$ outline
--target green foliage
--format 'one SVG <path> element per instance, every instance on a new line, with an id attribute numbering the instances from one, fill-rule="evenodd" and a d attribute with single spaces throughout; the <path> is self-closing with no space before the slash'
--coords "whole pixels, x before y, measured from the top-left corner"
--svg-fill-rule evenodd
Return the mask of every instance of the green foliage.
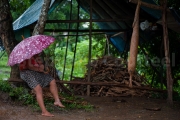
<path id="1" fill-rule="evenodd" d="M 9 92 L 10 92 L 11 88 L 11 85 L 7 82 L 9 81 L 5 81 L 0 79 L 0 91 Z"/>
<path id="2" fill-rule="evenodd" d="M 138 55 L 137 64 L 137 70 L 141 75 L 145 77 L 151 86 L 155 88 L 159 88 L 164 90 L 168 89 L 166 87 L 167 83 L 166 78 L 166 71 L 165 56 L 163 42 L 163 38 L 161 37 L 156 37 L 151 40 L 152 41 L 145 42 L 140 44 Z M 170 54 L 170 58 L 171 64 L 170 62 L 172 72 L 173 82 L 174 80 L 173 90 L 179 94 L 176 94 L 176 99 L 180 97 L 179 86 L 180 86 L 179 81 L 180 81 L 179 76 L 180 76 L 179 72 L 180 72 L 179 66 L 180 64 L 179 60 L 180 58 L 179 50 L 179 46 L 177 43 L 178 40 L 179 42 L 180 35 L 170 30 L 169 31 L 169 38 Z M 148 58 L 145 57 L 148 56 Z"/>
<path id="3" fill-rule="evenodd" d="M 0 69 L 1 67 L 0 72 L 0 79 L 5 80 L 7 80 L 9 78 L 10 74 L 10 68 L 11 67 L 7 66 L 8 56 L 7 58 L 7 53 L 4 51 L 0 51 L 0 62 L 1 60 L 0 65 Z"/>
<path id="4" fill-rule="evenodd" d="M 70 1 L 65 1 L 61 2 L 53 11 L 52 10 L 48 16 L 48 20 L 70 20 L 79 19 L 77 18 L 81 19 L 85 19 L 89 18 L 89 16 L 84 10 L 80 9 L 79 15 L 78 12 L 78 5 L 76 0 L 72 0 Z M 46 24 L 46 28 L 51 29 L 66 29 L 70 28 L 73 29 L 79 27 L 81 28 L 82 25 L 86 23 L 84 22 L 80 23 L 48 23 Z M 71 7 L 71 1 L 72 3 L 72 10 Z M 63 33 L 59 33 L 62 35 L 63 35 Z M 82 29 L 84 29 L 83 27 Z"/>
<path id="5" fill-rule="evenodd" d="M 26 1 L 22 0 L 9 0 L 11 13 L 13 17 L 14 21 L 15 20 L 27 9 L 29 9 L 27 8 L 31 6 L 30 5 L 36 0 L 30 0 Z"/>
<path id="6" fill-rule="evenodd" d="M 0 62 L 0 67 L 3 68 L 3 70 L 5 69 L 5 70 L 10 70 L 10 67 L 9 66 L 7 66 L 8 56 L 7 56 L 7 53 L 5 51 L 0 51 L 0 60 L 1 62 Z M 2 69 L 1 69 L 2 70 Z"/>
<path id="7" fill-rule="evenodd" d="M 8 93 L 9 93 L 9 95 L 12 99 L 16 101 L 20 101 L 25 105 L 29 105 L 36 109 L 36 110 L 40 110 L 40 109 L 36 100 L 35 96 L 33 96 L 33 95 L 29 93 L 28 89 L 24 87 L 14 87 L 7 81 L 0 80 L 0 91 L 2 91 Z M 63 92 L 61 96 L 62 96 L 67 99 L 64 100 L 66 101 L 62 100 L 62 103 L 67 107 L 65 108 L 66 110 L 71 109 L 77 109 L 92 110 L 93 108 L 93 106 L 88 103 L 84 101 L 84 99 L 76 97 L 77 96 L 71 96 L 64 93 Z M 54 101 L 53 99 L 48 99 L 46 97 L 44 101 L 46 106 L 49 111 L 53 111 L 55 109 L 52 105 Z M 66 100 L 68 101 L 72 101 L 71 103 L 67 103 Z M 60 107 L 59 109 L 61 109 Z"/>
<path id="8" fill-rule="evenodd" d="M 87 111 L 92 111 L 93 110 L 93 106 L 89 104 L 85 105 L 83 105 L 83 106 L 77 103 L 72 103 L 74 104 L 69 104 L 68 109 L 75 109 L 73 108 L 80 109 L 85 109 Z"/>
<path id="9" fill-rule="evenodd" d="M 84 76 L 87 71 L 87 66 L 86 66 L 88 62 L 89 52 L 89 40 L 84 40 L 82 41 L 77 43 L 76 48 L 75 61 L 74 65 L 74 69 L 73 76 L 80 77 L 84 77 Z M 62 72 L 63 72 L 65 57 L 66 59 L 65 76 L 65 80 L 69 80 L 73 64 L 73 59 L 75 48 L 75 43 L 71 43 L 72 45 L 70 46 L 73 46 L 68 48 L 70 49 L 67 49 L 67 55 L 65 54 L 66 52 L 66 47 L 57 47 L 55 50 L 55 57 L 56 68 Z M 93 39 L 92 42 L 92 59 L 97 59 L 99 55 L 100 56 L 103 56 L 104 47 L 102 43 L 98 42 L 96 41 L 98 40 Z M 104 43 L 106 41 L 104 40 L 100 40 Z"/>
<path id="10" fill-rule="evenodd" d="M 178 0 L 168 0 L 168 6 L 169 6 L 175 9 L 175 10 L 179 10 L 180 6 L 180 1 Z"/>
<path id="11" fill-rule="evenodd" d="M 8 81 L 0 80 L 0 91 L 2 91 L 8 93 L 9 93 L 9 95 L 12 99 L 16 100 L 20 100 L 20 101 L 24 103 L 22 104 L 34 104 L 36 101 L 34 97 L 30 94 L 28 92 L 24 87 L 13 87 L 13 85 L 11 85 Z"/>
<path id="12" fill-rule="evenodd" d="M 64 99 L 72 102 L 64 102 L 64 100 L 62 100 L 63 104 L 65 105 L 67 110 L 72 109 L 83 109 L 87 111 L 92 111 L 94 107 L 92 107 L 94 106 L 90 104 L 84 100 L 84 98 L 79 97 L 72 95 L 68 95 L 65 93 L 61 93 L 61 95 L 65 98 L 67 99 Z"/>

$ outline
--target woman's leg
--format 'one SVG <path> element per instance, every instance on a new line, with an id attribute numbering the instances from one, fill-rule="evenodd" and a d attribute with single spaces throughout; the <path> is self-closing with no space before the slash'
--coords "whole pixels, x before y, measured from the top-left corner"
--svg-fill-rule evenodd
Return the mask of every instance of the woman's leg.
<path id="1" fill-rule="evenodd" d="M 36 98 L 39 105 L 42 111 L 42 115 L 52 117 L 50 116 L 54 116 L 54 115 L 48 112 L 45 107 L 43 98 L 43 94 L 42 87 L 39 85 L 37 85 L 34 89 L 34 90 L 36 94 Z"/>
<path id="2" fill-rule="evenodd" d="M 61 102 L 59 98 L 58 91 L 55 79 L 51 81 L 50 84 L 50 90 L 53 96 L 55 101 L 54 104 L 54 105 L 64 108 L 65 107 Z"/>

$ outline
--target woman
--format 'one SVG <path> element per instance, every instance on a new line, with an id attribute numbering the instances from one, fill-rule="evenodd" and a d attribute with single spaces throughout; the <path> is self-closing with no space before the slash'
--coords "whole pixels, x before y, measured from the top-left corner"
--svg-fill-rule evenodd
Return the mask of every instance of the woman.
<path id="1" fill-rule="evenodd" d="M 46 72 L 45 72 L 45 68 L 44 63 L 42 59 L 41 54 L 38 54 L 34 56 L 35 58 L 35 63 L 34 63 L 38 68 L 39 66 L 39 72 L 41 72 L 48 73 Z"/>
<path id="2" fill-rule="evenodd" d="M 22 79 L 27 83 L 29 87 L 35 91 L 37 101 L 42 111 L 42 115 L 50 117 L 55 116 L 46 110 L 48 109 L 45 108 L 43 97 L 43 93 L 42 88 L 48 86 L 49 84 L 50 88 L 50 92 L 51 92 L 53 96 L 55 101 L 54 100 L 54 105 L 64 108 L 65 107 L 61 102 L 59 98 L 58 93 L 57 87 L 55 79 L 48 74 L 45 74 L 40 68 L 40 67 L 36 61 L 35 55 L 29 59 L 22 62 L 19 67 L 20 67 L 20 75 L 21 79 Z"/>

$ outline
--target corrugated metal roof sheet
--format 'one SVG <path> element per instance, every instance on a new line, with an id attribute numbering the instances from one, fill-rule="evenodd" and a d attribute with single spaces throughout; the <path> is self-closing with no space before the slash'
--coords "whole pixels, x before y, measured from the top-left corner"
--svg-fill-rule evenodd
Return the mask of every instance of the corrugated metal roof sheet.
<path id="1" fill-rule="evenodd" d="M 167 11 L 167 24 L 168 28 L 178 33 L 180 33 L 180 17 L 176 11 L 172 9 L 169 10 L 171 11 Z M 158 22 L 157 20 L 157 23 L 162 25 L 163 23 L 161 18 Z"/>
<path id="2" fill-rule="evenodd" d="M 42 6 L 44 2 L 44 0 L 36 0 L 21 16 L 16 20 L 13 22 L 13 30 L 17 30 L 29 25 L 37 21 L 40 15 Z M 54 2 L 56 0 L 51 0 L 51 1 L 50 8 L 51 6 Z"/>
<path id="3" fill-rule="evenodd" d="M 125 0 L 93 0 L 93 18 L 98 19 L 106 19 L 110 18 L 121 19 L 128 19 L 124 21 L 115 22 L 112 24 L 107 23 L 100 26 L 101 28 L 105 27 L 106 28 L 118 29 L 119 28 L 125 29 L 131 27 L 131 26 L 133 19 L 132 19 L 134 15 L 136 5 L 129 3 Z M 36 0 L 18 19 L 13 22 L 13 29 L 16 30 L 20 29 L 33 23 L 37 21 L 41 12 L 41 10 L 44 0 Z M 151 19 L 158 19 L 161 17 L 159 13 L 159 11 L 150 9 L 145 7 L 141 7 L 147 12 L 145 12 L 139 16 L 143 19 L 150 18 L 148 15 L 150 14 L 152 16 Z M 89 5 L 89 0 L 79 0 L 79 3 L 82 8 L 88 12 L 90 4 Z M 51 3 L 51 5 L 56 1 L 62 2 L 64 0 L 52 0 Z M 155 4 L 152 0 L 143 0 L 143 1 Z"/>
<path id="4" fill-rule="evenodd" d="M 131 35 L 132 31 L 132 24 L 134 20 L 134 16 L 136 8 L 136 4 L 130 3 L 126 1 L 128 0 L 93 0 L 92 3 L 92 15 L 93 19 L 118 19 L 118 21 L 108 22 L 97 22 L 97 23 L 101 29 L 109 29 L 107 30 L 120 29 L 126 31 L 126 33 L 121 33 L 123 34 L 114 37 L 110 37 L 110 40 L 114 46 L 118 49 L 119 52 L 123 52 L 124 50 L 129 49 L 129 44 L 127 40 L 130 40 Z M 161 18 L 161 11 L 152 9 L 145 7 L 141 6 L 140 15 L 140 21 L 144 21 L 147 20 L 154 23 Z M 89 13 L 90 9 L 90 1 L 88 0 L 78 0 L 79 5 L 87 12 Z M 155 4 L 156 3 L 152 0 L 141 0 L 152 4 Z M 116 33 L 112 32 L 109 32 L 105 34 L 109 34 L 107 35 L 112 36 Z M 142 34 L 140 34 L 140 39 L 142 40 L 144 39 L 144 35 Z M 144 31 L 140 31 L 140 33 L 142 32 Z"/>

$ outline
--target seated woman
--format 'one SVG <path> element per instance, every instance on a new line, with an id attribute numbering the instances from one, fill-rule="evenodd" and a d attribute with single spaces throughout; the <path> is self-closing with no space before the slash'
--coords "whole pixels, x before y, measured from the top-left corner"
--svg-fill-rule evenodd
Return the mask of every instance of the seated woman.
<path id="1" fill-rule="evenodd" d="M 43 60 L 41 56 L 41 54 L 37 54 L 36 56 L 35 54 L 35 64 L 34 65 L 38 67 L 39 67 L 39 70 L 40 72 L 49 73 L 45 71 L 45 68 Z"/>
<path id="2" fill-rule="evenodd" d="M 34 66 L 36 67 L 40 67 L 39 66 L 38 62 L 36 62 L 36 59 L 35 59 L 37 55 L 35 55 L 29 60 L 25 60 L 19 64 L 19 68 L 21 71 L 24 70 L 28 69 L 28 63 L 29 63 Z"/>
<path id="3" fill-rule="evenodd" d="M 57 85 L 56 84 L 55 79 L 48 74 L 43 73 L 45 72 L 40 72 L 42 71 L 36 61 L 35 58 L 36 55 L 29 59 L 22 62 L 19 67 L 20 67 L 20 75 L 21 79 L 22 79 L 27 83 L 29 87 L 35 91 L 37 101 L 42 111 L 42 114 L 40 115 L 46 116 L 50 116 L 48 117 L 55 116 L 46 110 L 48 109 L 45 108 L 43 97 L 43 93 L 42 88 L 48 86 L 49 84 L 50 88 L 50 92 L 51 92 L 53 96 L 55 101 L 54 100 L 54 105 L 64 108 L 65 107 L 61 102 L 58 95 Z"/>

